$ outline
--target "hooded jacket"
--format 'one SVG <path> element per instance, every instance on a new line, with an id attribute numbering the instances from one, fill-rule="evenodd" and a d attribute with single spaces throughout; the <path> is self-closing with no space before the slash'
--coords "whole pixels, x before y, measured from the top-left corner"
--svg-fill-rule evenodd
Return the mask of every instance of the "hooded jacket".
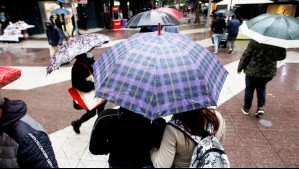
<path id="1" fill-rule="evenodd" d="M 63 41 L 64 36 L 61 30 L 54 25 L 53 24 L 50 20 L 47 20 L 46 23 L 46 25 L 50 25 L 52 26 L 48 27 L 47 26 L 46 33 L 48 40 L 49 45 L 54 46 L 59 46 L 57 45 L 61 46 Z"/>
<path id="2" fill-rule="evenodd" d="M 14 168 L 18 167 L 23 168 L 58 168 L 58 166 L 52 146 L 50 140 L 48 136 L 44 131 L 43 127 L 36 121 L 26 114 L 27 108 L 26 104 L 22 101 L 12 101 L 5 98 L 5 103 L 2 109 L 3 113 L 0 119 L 0 168 Z"/>

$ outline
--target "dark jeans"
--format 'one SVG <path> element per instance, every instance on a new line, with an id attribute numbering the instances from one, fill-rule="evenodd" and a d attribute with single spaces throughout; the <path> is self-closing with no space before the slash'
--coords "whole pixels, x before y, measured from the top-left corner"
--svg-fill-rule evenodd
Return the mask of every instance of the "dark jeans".
<path id="1" fill-rule="evenodd" d="M 252 104 L 254 92 L 256 89 L 258 102 L 258 107 L 262 107 L 265 105 L 266 101 L 266 86 L 268 82 L 272 80 L 272 77 L 266 78 L 253 77 L 249 76 L 246 75 L 246 80 L 245 78 L 246 85 L 244 101 L 245 103 L 244 108 L 249 110 L 252 106 Z"/>
<path id="2" fill-rule="evenodd" d="M 106 102 L 102 104 L 97 108 L 96 109 L 89 111 L 88 109 L 85 114 L 81 116 L 81 117 L 78 121 L 79 125 L 81 126 L 82 124 L 90 119 L 96 115 L 96 112 L 99 116 L 104 109 L 106 104 Z"/>

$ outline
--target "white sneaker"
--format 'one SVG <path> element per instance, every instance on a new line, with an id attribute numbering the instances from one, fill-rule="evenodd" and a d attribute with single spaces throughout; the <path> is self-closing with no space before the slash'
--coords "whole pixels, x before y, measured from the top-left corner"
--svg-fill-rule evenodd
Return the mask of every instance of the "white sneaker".
<path id="1" fill-rule="evenodd" d="M 256 116 L 263 115 L 264 113 L 264 109 L 261 107 L 257 109 Z"/>

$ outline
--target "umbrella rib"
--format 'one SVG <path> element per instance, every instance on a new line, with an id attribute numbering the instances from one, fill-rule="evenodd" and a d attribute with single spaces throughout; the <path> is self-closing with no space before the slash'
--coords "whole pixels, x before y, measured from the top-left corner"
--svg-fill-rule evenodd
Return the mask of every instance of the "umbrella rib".
<path id="1" fill-rule="evenodd" d="M 176 98 L 174 86 L 172 77 L 169 65 L 168 64 L 167 59 L 164 57 L 168 72 L 169 78 L 170 76 L 170 81 L 173 95 L 174 97 L 174 101 L 176 105 L 176 112 L 179 113 L 177 102 L 177 98 Z M 160 51 L 162 51 L 162 55 L 165 56 L 163 52 L 163 50 Z M 160 49 L 162 46 L 161 44 Z"/>
<path id="2" fill-rule="evenodd" d="M 190 78 L 188 74 L 188 73 L 186 73 L 187 77 L 189 90 L 191 98 L 191 100 L 194 100 L 194 97 L 192 92 Z M 181 59 L 182 59 L 185 70 L 187 72 L 187 67 L 185 62 L 184 61 L 182 54 L 180 54 Z M 195 109 L 195 105 L 193 101 L 192 104 L 193 109 Z M 177 46 L 181 46 L 184 50 L 184 48 L 180 43 L 176 43 L 179 45 Z M 178 50 L 179 51 L 181 50 L 176 46 L 175 46 Z"/>
<path id="3" fill-rule="evenodd" d="M 133 65 L 133 64 L 138 57 L 140 55 L 135 55 L 134 59 L 133 60 L 132 65 L 131 63 L 129 68 L 130 69 L 128 69 L 124 79 L 126 79 L 127 78 L 130 71 Z M 116 99 L 117 101 L 124 85 L 124 81 L 123 81 L 120 87 L 120 89 L 116 97 Z M 143 45 L 141 49 L 140 47 L 140 51 L 144 51 L 142 49 L 146 47 L 147 47 L 147 45 Z M 133 101 L 131 101 L 131 106 L 133 103 Z M 150 39 L 148 43 L 152 42 L 150 41 Z M 151 39 L 154 40 L 154 38 Z M 138 113 L 137 111 L 136 113 Z M 135 99 L 135 96 L 134 97 Z"/>

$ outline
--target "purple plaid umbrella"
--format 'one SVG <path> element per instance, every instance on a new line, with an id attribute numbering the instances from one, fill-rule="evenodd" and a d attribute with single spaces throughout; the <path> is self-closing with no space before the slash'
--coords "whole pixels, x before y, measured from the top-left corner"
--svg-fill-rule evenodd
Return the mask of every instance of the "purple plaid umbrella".
<path id="1" fill-rule="evenodd" d="M 69 62 L 73 60 L 77 56 L 81 54 L 85 53 L 92 49 L 92 48 L 99 47 L 103 44 L 108 42 L 112 39 L 111 38 L 105 35 L 100 34 L 96 33 L 93 33 L 89 34 L 85 34 L 72 39 L 68 41 L 68 42 L 61 46 L 59 48 L 54 54 L 47 69 L 47 74 L 49 74 L 53 71 L 59 69 L 61 65 Z"/>
<path id="2" fill-rule="evenodd" d="M 206 49 L 198 44 L 189 37 L 182 34 L 176 34 L 164 32 L 160 36 L 155 32 L 152 33 L 136 34 L 106 51 L 93 65 L 96 91 L 96 97 L 103 98 L 120 106 L 153 120 L 157 118 L 178 113 L 211 106 L 216 106 L 221 89 L 227 76 L 227 72 L 217 59 Z"/>

